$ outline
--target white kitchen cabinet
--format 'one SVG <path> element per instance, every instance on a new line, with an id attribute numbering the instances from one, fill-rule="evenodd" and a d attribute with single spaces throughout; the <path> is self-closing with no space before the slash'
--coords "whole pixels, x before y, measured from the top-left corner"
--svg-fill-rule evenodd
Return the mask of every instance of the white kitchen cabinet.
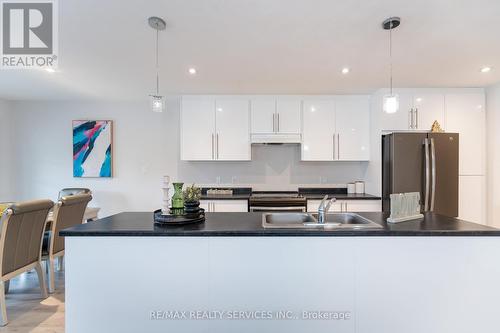
<path id="1" fill-rule="evenodd" d="M 368 96 L 344 96 L 333 99 L 307 99 L 303 101 L 302 120 L 302 138 L 301 161 L 367 161 L 371 158 L 369 153 L 370 139 L 370 108 Z"/>
<path id="2" fill-rule="evenodd" d="M 343 212 L 380 212 L 382 209 L 381 200 L 337 200 L 330 208 L 329 212 L 336 212 L 334 213 Z M 307 200 L 307 212 L 317 212 L 320 204 L 321 200 Z"/>
<path id="3" fill-rule="evenodd" d="M 296 134 L 300 135 L 301 131 L 301 99 L 296 97 L 277 97 L 276 109 L 277 117 L 276 125 L 277 127 L 276 131 L 279 133 L 288 134 Z"/>
<path id="4" fill-rule="evenodd" d="M 214 158 L 215 124 L 215 99 L 183 99 L 181 103 L 181 160 L 211 160 Z"/>
<path id="5" fill-rule="evenodd" d="M 236 161 L 241 160 L 251 160 L 251 151 L 249 129 L 249 123 L 250 119 L 249 112 L 249 100 L 231 99 L 229 100 L 216 100 L 216 140 L 215 144 L 216 148 L 216 160 Z"/>
<path id="6" fill-rule="evenodd" d="M 337 138 L 336 139 L 336 152 L 338 160 L 347 161 L 368 161 L 370 158 L 369 145 L 370 147 L 370 109 L 368 97 L 340 97 L 335 100 L 335 122 Z"/>
<path id="7" fill-rule="evenodd" d="M 275 129 L 276 115 L 276 99 L 263 97 L 264 98 L 255 98 L 251 100 L 251 134 L 268 134 L 273 133 Z"/>
<path id="8" fill-rule="evenodd" d="M 481 224 L 486 224 L 486 220 L 485 215 L 486 215 L 485 180 L 485 176 L 459 176 L 459 218 L 468 221 Z"/>
<path id="9" fill-rule="evenodd" d="M 418 92 L 413 95 L 413 123 L 414 129 L 423 130 L 431 130 L 433 122 L 437 120 L 443 129 L 445 128 L 445 98 L 443 94 L 435 93 L 436 94 L 428 93 L 418 93 Z"/>
<path id="10" fill-rule="evenodd" d="M 459 132 L 459 175 L 485 175 L 486 140 L 485 127 L 486 127 L 485 110 L 485 95 L 482 93 L 471 93 L 467 94 L 449 94 L 445 95 L 447 132 Z"/>
<path id="11" fill-rule="evenodd" d="M 205 212 L 248 212 L 248 200 L 200 200 L 200 207 L 205 209 Z"/>
<path id="12" fill-rule="evenodd" d="M 302 116 L 303 122 L 303 127 L 301 151 L 301 159 L 304 161 L 331 161 L 337 158 L 336 152 L 335 115 L 335 104 L 333 100 L 303 100 L 303 112 Z"/>
<path id="13" fill-rule="evenodd" d="M 417 89 L 413 90 L 394 91 L 399 97 L 400 104 L 398 112 L 392 114 L 388 114 L 382 111 L 381 123 L 383 130 L 430 130 L 436 119 L 444 130 L 445 126 L 445 113 L 444 94 L 437 92 L 430 92 L 426 90 L 421 90 Z M 382 104 L 379 109 L 382 110 Z"/>
<path id="14" fill-rule="evenodd" d="M 218 99 L 206 97 L 194 97 L 192 98 L 183 98 L 181 106 L 181 160 L 188 160 L 193 161 L 200 160 L 204 161 L 217 160 L 235 161 L 251 159 L 251 151 L 249 129 L 249 101 L 245 99 Z"/>
<path id="15" fill-rule="evenodd" d="M 343 211 L 346 212 L 381 212 L 382 210 L 382 205 L 381 200 L 343 200 L 344 204 Z"/>
<path id="16" fill-rule="evenodd" d="M 395 91 L 399 97 L 399 110 L 394 113 L 387 113 L 383 111 L 383 98 L 380 98 L 379 105 L 377 109 L 380 115 L 380 126 L 382 130 L 390 130 L 388 131 L 396 130 L 410 130 L 412 127 L 412 119 L 413 95 L 409 93 L 405 93 L 397 91 Z"/>
<path id="17" fill-rule="evenodd" d="M 300 143 L 301 139 L 301 99 L 297 97 L 256 97 L 251 99 L 251 143 Z"/>

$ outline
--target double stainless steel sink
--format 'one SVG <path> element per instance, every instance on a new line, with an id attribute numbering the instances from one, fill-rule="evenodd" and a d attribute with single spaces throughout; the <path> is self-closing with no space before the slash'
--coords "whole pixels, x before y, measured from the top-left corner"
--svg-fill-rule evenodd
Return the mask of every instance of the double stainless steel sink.
<path id="1" fill-rule="evenodd" d="M 263 213 L 262 224 L 264 228 L 301 228 L 305 229 L 310 228 L 350 230 L 381 229 L 382 226 L 364 217 L 354 213 L 337 213 L 325 214 L 325 219 L 324 223 L 318 223 L 318 214 L 304 213 Z"/>

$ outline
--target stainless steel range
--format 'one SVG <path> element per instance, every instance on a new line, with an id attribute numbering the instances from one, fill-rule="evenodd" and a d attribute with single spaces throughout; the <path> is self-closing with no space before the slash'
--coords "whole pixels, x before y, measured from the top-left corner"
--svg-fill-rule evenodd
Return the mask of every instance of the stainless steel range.
<path id="1" fill-rule="evenodd" d="M 249 202 L 249 208 L 250 212 L 306 212 L 307 206 L 306 198 L 296 192 L 253 192 Z"/>

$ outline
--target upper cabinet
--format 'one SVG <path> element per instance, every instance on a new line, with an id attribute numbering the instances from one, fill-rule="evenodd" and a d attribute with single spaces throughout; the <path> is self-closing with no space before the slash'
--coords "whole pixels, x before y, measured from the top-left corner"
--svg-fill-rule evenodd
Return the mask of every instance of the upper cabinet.
<path id="1" fill-rule="evenodd" d="M 220 160 L 230 161 L 251 160 L 251 154 L 249 130 L 250 125 L 249 100 L 236 98 L 235 99 L 225 98 L 218 99 L 207 97 L 183 97 L 181 105 L 181 160 L 201 161 Z"/>
<path id="2" fill-rule="evenodd" d="M 369 96 L 340 96 L 338 97 L 329 99 L 311 98 L 303 101 L 303 133 L 302 150 L 301 159 L 304 161 L 368 161 L 370 157 L 369 152 L 370 115 Z"/>
<path id="3" fill-rule="evenodd" d="M 362 97 L 338 97 L 335 102 L 336 117 L 337 147 L 336 151 L 338 160 L 347 161 L 367 161 L 371 158 L 369 149 L 370 143 L 370 110 L 369 97 Z"/>
<path id="4" fill-rule="evenodd" d="M 304 161 L 332 161 L 337 159 L 336 147 L 335 118 L 335 102 L 332 100 L 322 100 L 312 99 L 303 101 L 303 138 L 301 148 L 301 159 Z"/>
<path id="5" fill-rule="evenodd" d="M 445 99 L 443 94 L 421 93 L 423 94 L 415 93 L 413 96 L 413 123 L 414 129 L 423 130 L 430 130 L 434 121 L 438 121 L 442 128 L 445 129 Z"/>
<path id="6" fill-rule="evenodd" d="M 200 98 L 190 99 L 183 98 L 181 102 L 181 160 L 211 160 L 215 159 L 214 151 L 215 135 L 215 99 L 204 99 Z"/>
<path id="7" fill-rule="evenodd" d="M 216 148 L 216 160 L 234 161 L 243 160 L 251 160 L 251 151 L 249 131 L 249 123 L 250 119 L 249 110 L 249 101 L 236 99 L 230 100 L 216 100 L 216 140 L 215 144 Z"/>
<path id="8" fill-rule="evenodd" d="M 254 143 L 300 143 L 301 139 L 301 98 L 291 97 L 256 97 L 251 99 L 251 141 Z"/>
<path id="9" fill-rule="evenodd" d="M 251 134 L 267 134 L 274 133 L 276 126 L 276 98 L 263 97 L 261 98 L 255 98 L 251 100 Z"/>
<path id="10" fill-rule="evenodd" d="M 444 94 L 431 92 L 417 89 L 410 91 L 396 91 L 399 97 L 400 104 L 398 112 L 391 114 L 382 113 L 382 126 L 384 130 L 430 130 L 434 121 L 438 121 L 442 128 L 444 128 L 445 115 Z M 380 110 L 383 110 L 381 105 Z"/>
<path id="11" fill-rule="evenodd" d="M 484 104 L 485 106 L 485 97 L 484 93 L 465 93 L 461 94 L 447 94 L 445 97 L 447 131 L 459 133 L 459 175 L 485 175 L 486 145 L 486 139 L 485 130 L 486 122 Z"/>
<path id="12" fill-rule="evenodd" d="M 277 119 L 276 123 L 277 127 L 277 133 L 284 134 L 289 134 L 296 135 L 300 137 L 301 131 L 301 99 L 296 97 L 278 97 L 277 100 L 276 107 Z"/>

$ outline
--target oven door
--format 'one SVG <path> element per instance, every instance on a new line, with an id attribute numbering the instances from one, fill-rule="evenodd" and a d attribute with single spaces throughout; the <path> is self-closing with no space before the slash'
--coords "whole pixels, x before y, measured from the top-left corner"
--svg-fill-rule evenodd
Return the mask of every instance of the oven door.
<path id="1" fill-rule="evenodd" d="M 250 206 L 249 210 L 251 211 L 249 212 L 271 212 L 275 213 L 280 212 L 306 212 L 306 207 L 302 206 L 281 207 L 258 206 Z"/>

